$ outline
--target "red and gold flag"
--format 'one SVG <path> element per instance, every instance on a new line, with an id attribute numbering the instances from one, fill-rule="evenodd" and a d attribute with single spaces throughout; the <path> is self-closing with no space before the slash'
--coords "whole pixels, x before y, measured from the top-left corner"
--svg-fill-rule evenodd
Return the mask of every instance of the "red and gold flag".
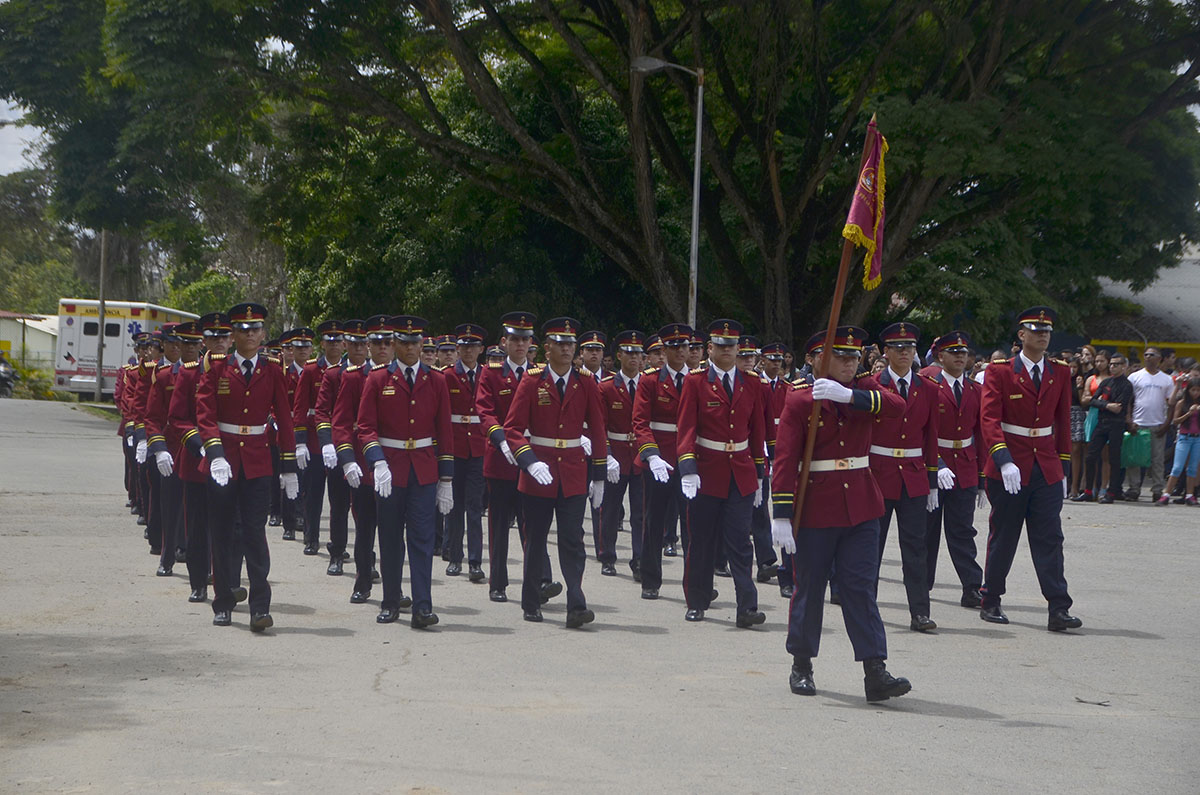
<path id="1" fill-rule="evenodd" d="M 842 234 L 844 238 L 865 249 L 863 287 L 868 290 L 878 287 L 881 281 L 881 261 L 885 222 L 885 177 L 884 156 L 888 149 L 887 141 L 878 130 L 873 117 L 868 126 L 866 150 L 867 154 L 858 178 L 852 203 Z"/>

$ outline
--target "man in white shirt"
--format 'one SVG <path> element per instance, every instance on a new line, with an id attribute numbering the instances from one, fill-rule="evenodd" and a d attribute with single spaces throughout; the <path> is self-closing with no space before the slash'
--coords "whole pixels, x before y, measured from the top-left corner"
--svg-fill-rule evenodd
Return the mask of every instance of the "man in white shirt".
<path id="1" fill-rule="evenodd" d="M 1157 348 L 1149 347 L 1144 352 L 1145 367 L 1127 377 L 1134 390 L 1134 402 L 1132 422 L 1129 432 L 1134 433 L 1141 429 L 1151 429 L 1151 464 L 1150 469 L 1152 497 L 1155 501 L 1160 497 L 1164 487 L 1164 464 L 1166 432 L 1169 427 L 1168 402 L 1173 390 L 1173 381 L 1170 376 L 1161 370 L 1161 353 Z M 1136 501 L 1139 497 L 1145 473 L 1145 468 L 1131 467 L 1126 470 L 1125 489 L 1126 501 Z"/>

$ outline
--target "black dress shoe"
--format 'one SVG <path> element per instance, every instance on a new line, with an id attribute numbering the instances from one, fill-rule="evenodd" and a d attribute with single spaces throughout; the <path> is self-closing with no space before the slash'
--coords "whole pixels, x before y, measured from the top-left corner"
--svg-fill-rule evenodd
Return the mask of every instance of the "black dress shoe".
<path id="1" fill-rule="evenodd" d="M 236 604 L 242 603 L 246 601 L 248 597 L 248 592 L 246 588 L 240 586 L 232 589 L 231 594 Z"/>
<path id="2" fill-rule="evenodd" d="M 331 559 L 327 569 L 327 574 L 331 576 L 343 576 L 343 561 L 340 556 L 335 556 Z"/>
<path id="3" fill-rule="evenodd" d="M 226 610 L 227 611 L 218 611 L 214 613 L 213 624 L 216 626 L 227 626 L 231 625 L 231 612 Z"/>
<path id="4" fill-rule="evenodd" d="M 710 603 L 714 601 L 719 597 L 719 591 L 716 589 L 712 589 L 710 596 Z"/>
<path id="5" fill-rule="evenodd" d="M 271 514 L 268 518 L 268 525 L 273 527 L 282 525 L 282 520 L 279 515 Z"/>
<path id="6" fill-rule="evenodd" d="M 414 602 L 411 597 L 401 593 L 396 601 L 397 607 L 402 610 L 410 608 Z"/>
<path id="7" fill-rule="evenodd" d="M 705 611 L 701 609 L 688 609 L 685 614 L 685 621 L 692 622 L 698 622 L 704 620 Z"/>
<path id="8" fill-rule="evenodd" d="M 315 542 L 310 543 L 306 543 L 303 549 L 303 555 L 313 556 L 318 554 L 319 552 L 318 544 Z"/>
<path id="9" fill-rule="evenodd" d="M 937 628 L 937 624 L 927 616 L 923 615 L 916 615 L 911 617 L 910 625 L 910 629 L 920 632 L 929 632 Z"/>
<path id="10" fill-rule="evenodd" d="M 969 588 L 964 591 L 960 601 L 961 606 L 965 608 L 979 608 L 982 604 L 982 598 L 978 588 Z"/>
<path id="11" fill-rule="evenodd" d="M 430 610 L 418 610 L 413 613 L 410 624 L 412 628 L 422 629 L 436 625 L 439 621 L 438 615 Z"/>
<path id="12" fill-rule="evenodd" d="M 663 555 L 666 557 L 674 557 L 677 555 L 675 545 L 671 543 L 667 543 L 663 549 Z"/>
<path id="13" fill-rule="evenodd" d="M 750 628 L 765 622 L 765 614 L 760 611 L 754 610 L 738 613 L 736 620 L 736 626 L 740 628 Z"/>
<path id="14" fill-rule="evenodd" d="M 716 567 L 714 571 L 715 576 L 726 577 L 726 578 L 731 577 L 727 564 L 723 564 L 723 565 Z"/>
<path id="15" fill-rule="evenodd" d="M 605 576 L 616 576 L 617 573 L 614 565 L 610 563 L 603 563 L 601 569 L 601 574 Z"/>
<path id="16" fill-rule="evenodd" d="M 641 592 L 641 599 L 654 600 L 659 599 L 659 590 L 655 588 L 643 588 Z"/>
<path id="17" fill-rule="evenodd" d="M 250 631 L 260 633 L 273 625 L 273 617 L 268 613 L 260 613 L 252 615 L 250 623 Z"/>
<path id="18" fill-rule="evenodd" d="M 1001 624 L 1008 624 L 1009 620 L 1001 609 L 999 605 L 988 607 L 981 607 L 980 614 L 981 619 L 987 622 Z"/>
<path id="19" fill-rule="evenodd" d="M 866 698 L 867 702 L 877 702 L 901 696 L 911 691 L 911 684 L 907 679 L 894 677 L 886 669 L 883 658 L 874 658 L 863 661 L 865 675 L 864 682 Z"/>
<path id="20" fill-rule="evenodd" d="M 295 533 L 294 529 L 285 529 L 282 534 L 282 540 L 287 541 L 291 541 L 295 540 Z"/>
<path id="21" fill-rule="evenodd" d="M 434 557 L 442 557 L 443 553 L 443 546 L 439 545 L 434 547 L 433 554 Z"/>
<path id="22" fill-rule="evenodd" d="M 589 609 L 584 608 L 569 611 L 566 618 L 566 628 L 579 628 L 595 620 L 594 612 Z"/>
<path id="23" fill-rule="evenodd" d="M 450 562 L 446 568 L 445 572 L 446 576 L 456 577 L 461 574 L 461 565 L 456 563 Z"/>
<path id="24" fill-rule="evenodd" d="M 175 553 L 175 562 L 186 562 L 186 549 L 177 549 Z"/>
<path id="25" fill-rule="evenodd" d="M 164 566 L 160 565 L 156 571 L 156 576 L 161 577 L 168 577 L 173 575 L 173 570 Z"/>
<path id="26" fill-rule="evenodd" d="M 351 557 L 349 552 L 347 551 L 343 551 L 340 556 L 342 561 L 348 561 Z"/>
<path id="27" fill-rule="evenodd" d="M 139 515 L 135 523 L 139 526 L 146 526 L 147 522 L 144 516 Z M 148 530 L 144 532 L 144 538 L 148 538 Z"/>
<path id="28" fill-rule="evenodd" d="M 482 582 L 486 577 L 485 573 L 482 570 L 481 566 L 477 564 L 469 564 L 469 581 L 473 583 Z"/>
<path id="29" fill-rule="evenodd" d="M 198 589 L 193 589 L 188 597 L 188 601 L 192 603 L 201 603 L 207 601 L 207 588 L 200 588 Z"/>
<path id="30" fill-rule="evenodd" d="M 1114 500 L 1113 496 L 1107 493 L 1098 500 L 1098 503 L 1103 504 L 1113 504 Z"/>
<path id="31" fill-rule="evenodd" d="M 789 677 L 789 686 L 793 694 L 799 695 L 812 696 L 816 694 L 811 659 L 802 661 L 794 662 Z"/>
<path id="32" fill-rule="evenodd" d="M 778 571 L 777 565 L 773 564 L 759 564 L 756 577 L 758 583 L 768 583 L 775 577 Z"/>
<path id="33" fill-rule="evenodd" d="M 350 597 L 350 603 L 355 604 L 363 604 L 368 601 L 371 592 L 369 590 L 365 591 L 355 590 Z"/>
<path id="34" fill-rule="evenodd" d="M 562 584 L 556 581 L 551 582 L 543 583 L 540 587 L 539 592 L 540 600 L 542 604 L 546 603 L 552 598 L 562 593 L 563 588 Z"/>
<path id="35" fill-rule="evenodd" d="M 161 556 L 161 547 L 155 547 L 151 546 L 149 551 L 152 556 Z"/>
<path id="36" fill-rule="evenodd" d="M 523 619 L 528 622 L 539 623 L 543 621 L 543 615 L 539 608 L 532 611 L 523 611 Z"/>
<path id="37" fill-rule="evenodd" d="M 373 567 L 371 571 L 372 582 L 378 582 L 381 580 L 381 576 L 377 569 Z"/>
<path id="38" fill-rule="evenodd" d="M 788 599 L 790 600 L 794 595 L 794 585 L 789 585 L 781 584 L 779 587 L 781 598 Z"/>
<path id="39" fill-rule="evenodd" d="M 397 608 L 393 606 L 382 607 L 376 618 L 377 623 L 394 623 L 398 618 L 399 612 Z"/>
<path id="40" fill-rule="evenodd" d="M 502 589 L 494 589 L 489 591 L 489 597 L 490 601 L 500 603 L 507 602 L 507 597 L 505 591 Z"/>
<path id="41" fill-rule="evenodd" d="M 831 591 L 830 596 L 830 604 L 835 605 L 841 605 L 841 601 L 840 594 L 836 592 Z"/>
<path id="42" fill-rule="evenodd" d="M 1064 631 L 1070 629 L 1076 629 L 1082 627 L 1082 621 L 1078 618 L 1070 615 L 1067 610 L 1059 608 L 1050 612 L 1048 623 L 1048 631 Z"/>

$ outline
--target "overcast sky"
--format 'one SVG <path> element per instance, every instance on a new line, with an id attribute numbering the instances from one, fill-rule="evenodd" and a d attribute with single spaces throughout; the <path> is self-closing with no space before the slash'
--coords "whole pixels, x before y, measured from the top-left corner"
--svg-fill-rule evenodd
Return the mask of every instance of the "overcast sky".
<path id="1" fill-rule="evenodd" d="M 28 162 L 24 151 L 29 148 L 30 142 L 38 138 L 40 134 L 39 128 L 18 126 L 6 124 L 0 127 L 0 174 L 8 174 L 28 167 Z M 20 118 L 22 114 L 19 109 L 9 103 L 0 101 L 0 121 L 12 121 Z"/>

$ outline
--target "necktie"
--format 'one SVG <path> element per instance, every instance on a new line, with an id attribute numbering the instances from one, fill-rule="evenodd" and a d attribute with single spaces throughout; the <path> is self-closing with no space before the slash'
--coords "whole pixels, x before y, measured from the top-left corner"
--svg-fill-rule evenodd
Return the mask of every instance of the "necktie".
<path id="1" fill-rule="evenodd" d="M 559 395 L 561 399 L 565 397 L 565 378 L 559 377 L 557 380 L 557 386 Z"/>
<path id="2" fill-rule="evenodd" d="M 771 383 L 771 389 L 773 393 L 776 389 L 777 384 L 777 380 L 773 380 L 769 383 Z"/>
<path id="3" fill-rule="evenodd" d="M 519 383 L 523 374 L 525 368 L 523 366 L 519 366 L 516 370 L 516 379 Z"/>
<path id="4" fill-rule="evenodd" d="M 899 393 L 901 397 L 905 400 L 907 400 L 908 394 L 907 379 L 899 379 Z"/>
<path id="5" fill-rule="evenodd" d="M 248 359 L 243 361 L 242 365 L 245 379 L 248 385 L 249 381 L 250 382 L 253 370 L 253 363 Z"/>
<path id="6" fill-rule="evenodd" d="M 961 381 L 956 381 L 954 385 L 954 392 L 957 404 L 961 407 L 962 395 L 962 388 Z"/>
<path id="7" fill-rule="evenodd" d="M 731 384 L 731 380 L 729 374 L 724 374 L 723 381 L 724 387 L 728 397 L 732 400 L 733 396 L 733 392 Z"/>
<path id="8" fill-rule="evenodd" d="M 683 375 L 681 371 L 675 375 L 675 383 L 677 391 L 681 392 L 683 379 Z"/>
<path id="9" fill-rule="evenodd" d="M 468 372 L 469 384 L 472 391 L 474 391 L 475 385 L 475 372 L 476 371 L 472 370 Z"/>
<path id="10" fill-rule="evenodd" d="M 629 379 L 627 383 L 631 403 L 633 401 L 636 395 L 636 384 L 633 379 Z"/>
<path id="11" fill-rule="evenodd" d="M 414 385 L 414 381 L 413 368 L 408 366 L 405 370 L 405 375 L 408 387 L 411 391 Z"/>
<path id="12" fill-rule="evenodd" d="M 1035 390 L 1040 391 L 1041 381 L 1040 370 L 1039 366 L 1035 365 L 1032 369 L 1032 378 Z"/>

